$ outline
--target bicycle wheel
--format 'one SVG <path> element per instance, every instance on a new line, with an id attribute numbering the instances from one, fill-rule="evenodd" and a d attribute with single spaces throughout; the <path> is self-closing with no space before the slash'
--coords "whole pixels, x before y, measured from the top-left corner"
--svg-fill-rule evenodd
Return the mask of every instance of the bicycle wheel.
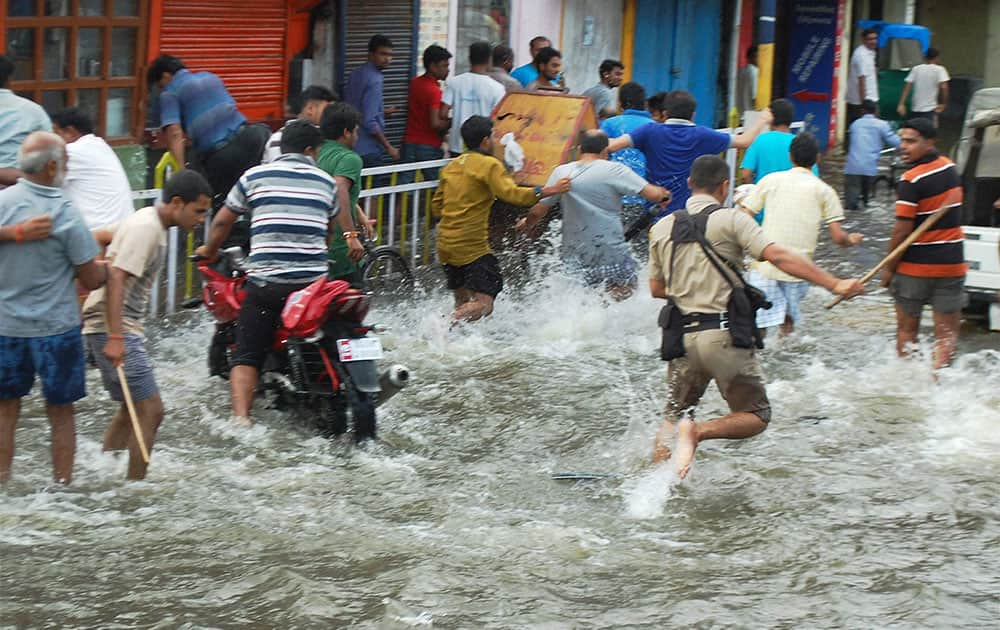
<path id="1" fill-rule="evenodd" d="M 389 297 L 406 298 L 412 295 L 415 285 L 414 275 L 408 263 L 400 253 L 390 246 L 381 246 L 373 249 L 364 262 L 361 271 L 365 289 L 381 297 Z"/>

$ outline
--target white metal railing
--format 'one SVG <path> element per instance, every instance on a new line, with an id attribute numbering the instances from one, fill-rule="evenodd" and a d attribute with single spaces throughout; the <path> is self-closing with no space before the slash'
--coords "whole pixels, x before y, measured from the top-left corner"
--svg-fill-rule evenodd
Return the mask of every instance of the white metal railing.
<path id="1" fill-rule="evenodd" d="M 361 173 L 363 188 L 359 195 L 359 201 L 368 217 L 376 219 L 375 229 L 381 242 L 398 247 L 414 266 L 428 264 L 434 258 L 429 248 L 431 191 L 437 188 L 438 180 L 422 180 L 422 170 L 445 167 L 452 159 L 445 159 L 364 168 Z M 181 259 L 182 240 L 177 227 L 168 229 L 168 245 L 166 271 L 166 286 L 163 309 L 164 314 L 175 313 L 177 302 L 179 264 L 191 265 L 189 261 Z M 726 151 L 725 159 L 729 167 L 731 183 L 737 183 L 738 151 L 731 148 Z M 156 316 L 161 311 L 159 298 L 161 279 L 157 278 L 153 286 L 150 304 L 150 314 Z M 133 200 L 155 200 L 159 197 L 160 188 L 133 191 Z M 389 176 L 389 184 L 373 188 L 372 184 L 378 176 Z M 397 183 L 402 173 L 415 173 L 411 183 Z M 723 128 L 717 130 L 730 134 L 743 132 L 743 128 Z M 791 125 L 792 130 L 801 130 L 805 125 L 800 120 Z M 189 279 L 192 271 L 187 268 L 186 273 Z M 730 196 L 735 186 L 730 186 Z"/>
<path id="2" fill-rule="evenodd" d="M 438 179 L 422 180 L 422 171 L 427 169 L 442 168 L 450 162 L 450 158 L 366 168 L 362 170 L 362 181 L 365 185 L 358 198 L 367 216 L 376 219 L 376 231 L 381 241 L 391 246 L 399 246 L 402 254 L 409 257 L 412 266 L 429 263 L 431 256 L 428 237 L 430 229 L 430 198 L 433 190 L 437 189 Z M 397 184 L 400 175 L 413 173 L 412 182 Z M 373 186 L 376 178 L 389 176 L 389 185 Z"/>

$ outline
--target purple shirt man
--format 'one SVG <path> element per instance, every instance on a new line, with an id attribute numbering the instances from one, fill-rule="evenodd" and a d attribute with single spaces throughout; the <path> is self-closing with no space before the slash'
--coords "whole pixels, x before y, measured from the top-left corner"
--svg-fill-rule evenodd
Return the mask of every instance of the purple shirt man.
<path id="1" fill-rule="evenodd" d="M 361 156 L 366 167 L 380 165 L 386 153 L 394 160 L 399 160 L 399 150 L 391 145 L 385 135 L 384 82 L 383 71 L 392 63 L 392 42 L 383 35 L 374 35 L 369 42 L 368 61 L 354 70 L 351 74 L 345 87 L 345 101 L 357 109 L 361 114 L 358 139 L 354 149 Z M 390 108 L 389 114 L 396 108 Z"/>

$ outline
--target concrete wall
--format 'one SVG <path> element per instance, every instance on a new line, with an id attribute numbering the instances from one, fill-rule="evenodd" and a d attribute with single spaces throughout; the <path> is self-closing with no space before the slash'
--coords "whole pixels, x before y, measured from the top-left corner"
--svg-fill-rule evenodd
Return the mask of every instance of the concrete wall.
<path id="1" fill-rule="evenodd" d="M 988 87 L 1000 87 L 1000 1 L 992 1 L 990 5 L 989 13 L 987 17 L 987 35 L 985 55 L 984 85 Z"/>
<path id="2" fill-rule="evenodd" d="M 512 0 L 511 27 L 511 45 L 515 53 L 515 66 L 519 66 L 530 62 L 529 45 L 530 40 L 535 36 L 542 35 L 550 38 L 555 46 L 562 51 L 564 47 L 561 40 L 563 0 Z M 568 4 L 579 0 L 566 0 Z M 567 50 L 564 54 L 570 55 Z"/>
<path id="3" fill-rule="evenodd" d="M 562 46 L 565 80 L 572 93 L 578 94 L 597 83 L 599 79 L 598 66 L 606 58 L 621 59 L 622 18 L 623 14 L 623 0 L 567 0 L 564 6 L 562 25 Z"/>
<path id="4" fill-rule="evenodd" d="M 927 27 L 932 31 L 932 46 L 941 50 L 943 64 L 952 75 L 970 75 L 978 77 L 984 77 L 987 59 L 987 33 L 990 26 L 987 16 L 994 15 L 993 28 L 993 42 L 1000 33 L 996 27 L 996 20 L 1000 19 L 995 14 L 1000 13 L 999 2 L 987 0 L 923 0 L 918 7 L 917 23 Z M 989 60 L 993 65 L 996 60 Z"/>

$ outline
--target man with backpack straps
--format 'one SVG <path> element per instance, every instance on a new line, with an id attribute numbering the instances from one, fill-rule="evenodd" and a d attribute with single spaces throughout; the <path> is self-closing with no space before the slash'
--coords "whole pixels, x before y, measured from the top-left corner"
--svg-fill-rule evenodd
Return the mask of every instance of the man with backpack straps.
<path id="1" fill-rule="evenodd" d="M 848 297 L 864 291 L 859 280 L 839 279 L 818 267 L 809 260 L 769 241 L 753 219 L 739 210 L 720 207 L 727 197 L 730 183 L 727 163 L 715 156 L 701 156 L 693 162 L 688 183 L 692 193 L 684 211 L 675 213 L 659 221 L 650 232 L 650 289 L 653 297 L 668 299 L 668 307 L 660 318 L 665 329 L 664 350 L 675 350 L 663 356 L 670 361 L 668 368 L 669 399 L 664 422 L 656 437 L 654 463 L 672 458 L 667 440 L 676 430 L 677 438 L 673 454 L 674 467 L 681 479 L 687 474 L 699 441 L 707 439 L 745 439 L 763 431 L 772 417 L 763 374 L 754 350 L 758 342 L 753 321 L 755 308 L 742 280 L 733 268 L 741 268 L 744 255 L 768 261 L 783 271 Z M 712 379 L 731 408 L 729 415 L 694 424 L 692 412 Z"/>

